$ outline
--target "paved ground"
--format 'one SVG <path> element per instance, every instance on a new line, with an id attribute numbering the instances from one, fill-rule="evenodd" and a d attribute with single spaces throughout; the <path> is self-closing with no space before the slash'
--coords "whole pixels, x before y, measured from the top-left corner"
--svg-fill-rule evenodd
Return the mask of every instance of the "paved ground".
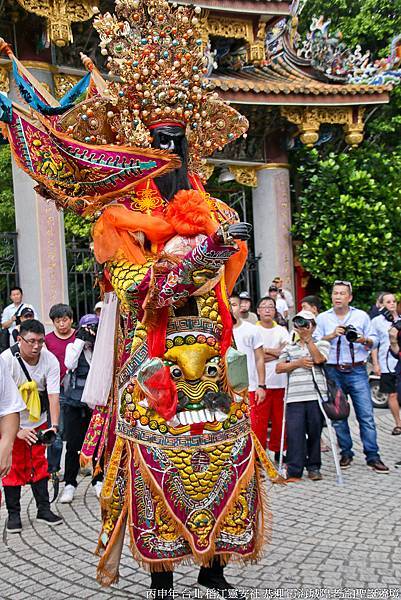
<path id="1" fill-rule="evenodd" d="M 331 456 L 324 453 L 324 480 L 320 482 L 306 481 L 284 487 L 275 486 L 271 494 L 274 517 L 274 534 L 263 560 L 259 564 L 245 567 L 237 565 L 227 568 L 230 581 L 249 589 L 249 598 L 380 598 L 401 597 L 401 548 L 400 541 L 401 519 L 401 470 L 392 469 L 389 475 L 378 475 L 365 466 L 360 444 L 355 443 L 356 456 L 352 468 L 344 473 L 345 483 L 342 487 L 337 486 Z M 73 505 L 57 505 L 56 510 L 65 518 L 65 524 L 52 530 L 35 522 L 35 508 L 29 489 L 23 496 L 23 534 L 8 536 L 8 548 L 0 542 L 0 600 L 55 600 L 92 598 L 98 600 L 120 598 L 139 600 L 149 598 L 148 576 L 136 567 L 126 548 L 123 553 L 120 583 L 109 590 L 100 588 L 95 580 L 96 558 L 93 554 L 98 534 L 99 507 L 88 477 L 80 483 Z M 377 410 L 376 414 L 382 458 L 390 467 L 401 458 L 401 437 L 390 436 L 392 423 L 388 410 Z M 200 598 L 195 588 L 196 568 L 181 566 L 176 576 L 178 598 Z M 1 527 L 4 523 L 5 508 L 1 508 Z"/>

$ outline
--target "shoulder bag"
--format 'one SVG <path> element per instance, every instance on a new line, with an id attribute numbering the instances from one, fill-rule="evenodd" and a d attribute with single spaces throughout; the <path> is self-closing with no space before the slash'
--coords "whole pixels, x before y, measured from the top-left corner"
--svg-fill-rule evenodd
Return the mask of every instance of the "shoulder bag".
<path id="1" fill-rule="evenodd" d="M 327 389 L 327 397 L 324 398 L 316 381 L 314 369 L 312 367 L 312 376 L 315 388 L 321 401 L 323 409 L 328 418 L 333 421 L 338 421 L 347 419 L 350 413 L 350 406 L 347 398 L 342 389 L 338 386 L 334 380 L 328 378 L 323 369 L 320 370 L 326 379 Z"/>

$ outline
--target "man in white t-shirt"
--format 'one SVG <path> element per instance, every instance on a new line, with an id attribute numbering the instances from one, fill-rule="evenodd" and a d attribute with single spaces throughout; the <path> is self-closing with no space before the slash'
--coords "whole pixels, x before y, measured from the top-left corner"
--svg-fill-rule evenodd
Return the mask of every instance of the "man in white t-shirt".
<path id="1" fill-rule="evenodd" d="M 240 317 L 240 297 L 233 294 L 230 298 L 231 311 L 235 320 L 233 331 L 233 335 L 238 351 L 244 353 L 247 358 L 247 362 L 249 386 L 248 386 L 251 414 L 251 424 L 253 429 L 253 414 L 255 407 L 264 401 L 266 388 L 265 383 L 265 374 L 263 344 L 263 340 L 260 332 L 259 327 L 248 322 L 242 321 Z"/>
<path id="2" fill-rule="evenodd" d="M 271 432 L 268 446 L 271 451 L 275 453 L 275 460 L 279 459 L 285 390 L 287 378 L 286 374 L 276 374 L 276 364 L 283 349 L 290 340 L 290 335 L 286 328 L 277 324 L 274 319 L 276 310 L 276 304 L 273 298 L 267 296 L 260 299 L 257 306 L 257 313 L 260 320 L 258 324 L 263 340 L 266 393 L 265 400 L 256 407 L 254 412 L 255 420 L 254 430 L 264 448 L 267 446 L 268 425 L 271 421 Z"/>
<path id="3" fill-rule="evenodd" d="M 19 428 L 20 422 L 20 412 L 24 410 L 25 406 L 17 387 L 11 377 L 3 360 L 0 357 L 0 478 L 7 476 L 11 469 L 13 444 Z"/>
<path id="4" fill-rule="evenodd" d="M 59 418 L 59 387 L 60 370 L 58 359 L 44 347 L 45 333 L 43 324 L 34 319 L 22 322 L 16 345 L 2 353 L 1 357 L 23 397 L 26 407 L 20 414 L 20 427 L 13 446 L 11 471 L 2 479 L 8 515 L 7 528 L 8 533 L 19 533 L 22 529 L 20 510 L 21 485 L 30 484 L 37 506 L 37 519 L 51 526 L 60 524 L 63 520 L 50 510 L 48 487 L 48 466 L 45 454 L 45 445 L 38 443 L 38 433 L 48 430 L 49 434 L 58 432 Z M 47 426 L 48 411 L 50 415 L 51 428 Z M 42 397 L 40 403 L 38 395 Z"/>
<path id="5" fill-rule="evenodd" d="M 1 327 L 8 330 L 10 337 L 10 345 L 14 344 L 12 333 L 18 324 L 18 318 L 21 312 L 25 308 L 31 308 L 34 314 L 34 317 L 37 318 L 36 312 L 32 305 L 23 302 L 23 290 L 17 286 L 11 289 L 10 294 L 11 304 L 4 308 L 1 318 Z"/>

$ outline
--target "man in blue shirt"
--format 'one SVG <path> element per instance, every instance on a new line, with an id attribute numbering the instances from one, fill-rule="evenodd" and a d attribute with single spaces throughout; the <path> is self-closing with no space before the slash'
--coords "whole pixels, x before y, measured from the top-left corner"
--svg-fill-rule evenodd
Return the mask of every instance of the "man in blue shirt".
<path id="1" fill-rule="evenodd" d="M 361 439 L 368 466 L 378 473 L 388 473 L 389 469 L 383 463 L 380 458 L 370 389 L 366 365 L 369 352 L 373 347 L 377 346 L 377 336 L 372 332 L 369 316 L 363 311 L 350 306 L 352 299 L 352 286 L 350 282 L 344 281 L 335 281 L 332 292 L 332 308 L 322 313 L 316 318 L 317 326 L 315 333 L 315 338 L 329 341 L 331 345 L 329 357 L 326 365 L 327 375 L 347 394 L 351 397 L 360 429 Z M 352 442 L 348 420 L 334 422 L 341 453 L 340 467 L 345 469 L 350 467 L 353 459 Z M 353 336 L 350 330 L 350 325 L 354 329 Z"/>

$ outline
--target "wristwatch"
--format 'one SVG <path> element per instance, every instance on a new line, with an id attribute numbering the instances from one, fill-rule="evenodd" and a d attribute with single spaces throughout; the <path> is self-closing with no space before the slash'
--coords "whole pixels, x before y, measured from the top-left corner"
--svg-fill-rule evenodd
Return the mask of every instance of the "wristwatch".
<path id="1" fill-rule="evenodd" d="M 264 384 L 259 384 L 258 387 L 265 390 L 267 389 L 267 386 Z"/>

